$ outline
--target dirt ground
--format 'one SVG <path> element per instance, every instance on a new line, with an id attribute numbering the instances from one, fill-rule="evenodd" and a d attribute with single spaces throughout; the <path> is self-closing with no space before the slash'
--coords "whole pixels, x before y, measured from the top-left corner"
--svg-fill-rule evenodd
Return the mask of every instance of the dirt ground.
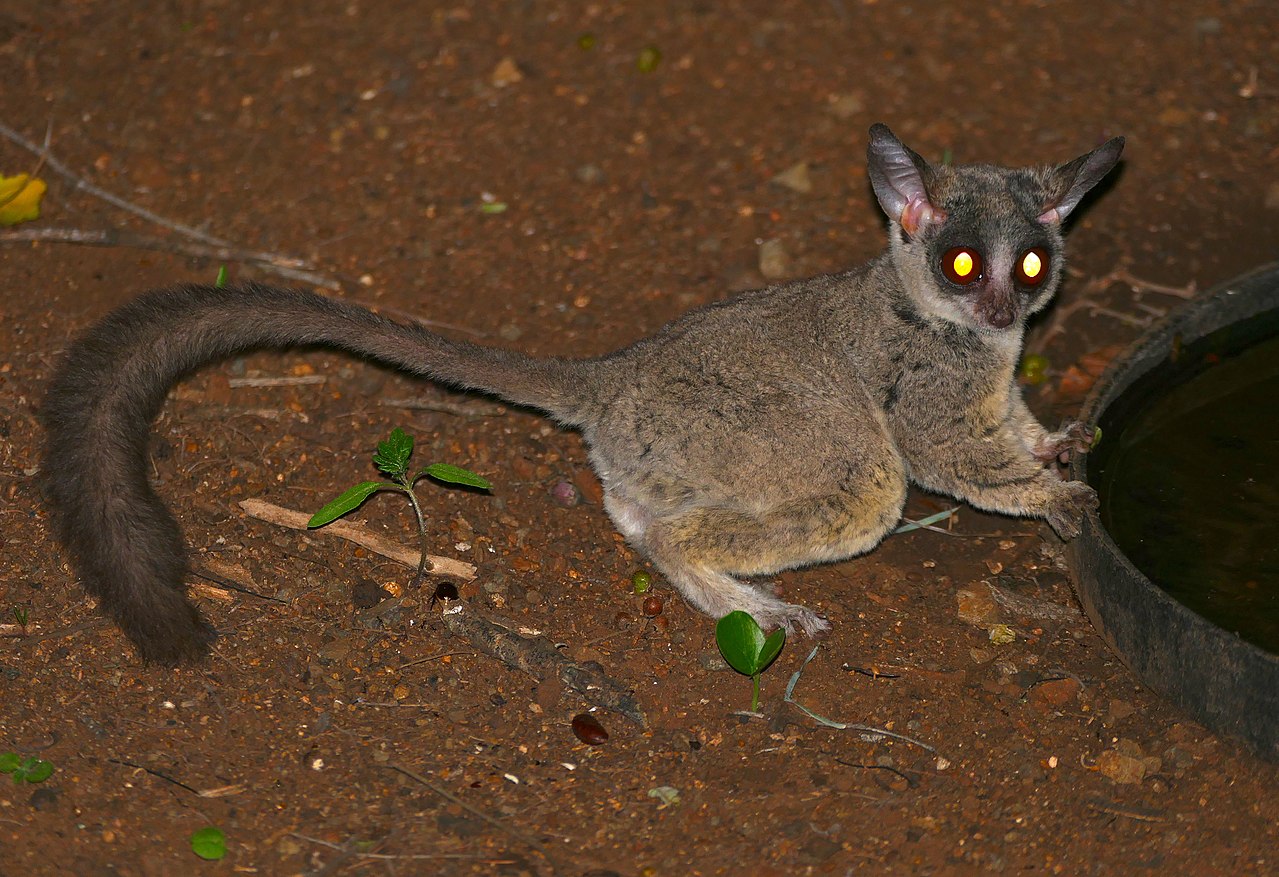
<path id="1" fill-rule="evenodd" d="M 177 388 L 154 430 L 153 475 L 187 531 L 199 604 L 223 633 L 207 667 L 145 668 L 77 585 L 49 531 L 38 488 L 39 402 L 61 348 L 92 321 L 147 287 L 216 277 L 280 279 L 242 262 L 179 252 L 191 239 L 124 212 L 47 167 L 43 226 L 163 237 L 168 250 L 6 242 L 0 249 L 0 622 L 26 612 L 27 628 L 0 641 L 0 750 L 48 760 L 56 770 L 44 783 L 0 783 L 0 874 L 854 874 L 1279 874 L 1277 767 L 1195 724 L 1136 681 L 1078 614 L 1056 540 L 1044 525 L 959 511 L 941 532 L 897 534 L 865 558 L 780 576 L 781 592 L 834 622 L 793 697 L 818 714 L 911 737 L 824 727 L 782 699 L 811 645 L 797 638 L 763 679 L 762 717 L 745 716 L 751 685 L 719 661 L 711 625 L 656 581 L 665 610 L 648 621 L 629 581 L 641 564 L 604 515 L 580 439 L 530 414 L 440 390 L 324 350 L 255 355 L 204 370 Z M 1190 287 L 1202 290 L 1279 255 L 1279 6 L 1257 2 L 779 2 L 606 4 L 179 1 L 159 4 L 17 0 L 0 11 L 0 118 L 96 187 L 242 247 L 306 258 L 348 298 L 436 322 L 448 334 L 547 354 L 591 355 L 622 345 L 731 290 L 853 266 L 883 248 L 883 220 L 865 179 L 865 131 L 879 120 L 930 159 L 1024 164 L 1066 161 L 1118 133 L 1129 138 L 1123 171 L 1081 210 L 1070 236 L 1072 275 L 1028 345 L 1049 358 L 1049 380 L 1027 394 L 1048 421 L 1074 411 L 1096 368 Z M 462 592 L 476 611 L 538 631 L 635 691 L 649 726 L 599 711 L 608 742 L 588 747 L 569 728 L 584 699 L 510 668 L 446 632 L 425 588 L 402 591 L 410 571 L 329 534 L 292 531 L 244 515 L 237 503 L 250 497 L 309 512 L 349 484 L 372 476 L 369 452 L 396 425 L 418 436 L 420 461 L 466 465 L 494 482 L 491 494 L 422 485 L 433 549 L 479 567 Z M 387 538 L 414 545 L 409 506 L 382 495 L 355 515 Z M 209 824 L 225 832 L 228 854 L 219 864 L 197 860 L 188 838 Z M 4 138 L 0 171 L 30 171 L 36 157 Z M 945 498 L 916 495 L 909 516 L 951 507 Z M 996 646 L 988 629 L 1002 620 L 1016 639 Z M 577 504 L 555 501 L 562 481 L 576 486 Z"/>

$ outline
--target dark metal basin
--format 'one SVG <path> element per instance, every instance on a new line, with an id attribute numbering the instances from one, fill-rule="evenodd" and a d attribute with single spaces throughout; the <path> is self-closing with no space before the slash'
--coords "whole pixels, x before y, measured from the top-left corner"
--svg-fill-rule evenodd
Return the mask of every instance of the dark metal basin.
<path id="1" fill-rule="evenodd" d="M 1094 512 L 1085 523 L 1083 534 L 1068 544 L 1066 549 L 1079 599 L 1093 623 L 1118 656 L 1152 689 L 1160 691 L 1194 718 L 1215 731 L 1241 738 L 1265 758 L 1279 761 L 1279 657 L 1224 630 L 1181 604 L 1147 579 L 1119 549 Z M 1142 376 L 1168 362 L 1176 346 L 1279 307 L 1279 263 L 1273 263 L 1222 286 L 1166 317 L 1116 360 L 1097 383 L 1085 403 L 1081 418 L 1090 423 L 1104 422 L 1107 409 Z M 1071 463 L 1070 478 L 1088 481 L 1088 458 L 1084 456 Z"/>

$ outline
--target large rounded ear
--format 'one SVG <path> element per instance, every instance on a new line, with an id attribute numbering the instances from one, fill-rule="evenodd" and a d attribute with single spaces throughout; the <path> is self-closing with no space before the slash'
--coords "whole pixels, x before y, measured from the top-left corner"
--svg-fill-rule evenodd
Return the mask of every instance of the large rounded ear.
<path id="1" fill-rule="evenodd" d="M 931 203 L 923 181 L 928 171 L 927 162 L 898 139 L 885 124 L 877 123 L 871 127 L 868 149 L 868 169 L 871 182 L 880 205 L 891 220 L 898 222 L 907 233 L 913 237 L 919 229 L 930 223 L 945 220 L 945 213 Z"/>
<path id="2" fill-rule="evenodd" d="M 1046 224 L 1059 223 L 1076 207 L 1085 194 L 1106 176 L 1119 160 L 1125 144 L 1124 137 L 1115 137 L 1089 153 L 1050 170 L 1046 176 L 1049 195 L 1038 221 Z"/>

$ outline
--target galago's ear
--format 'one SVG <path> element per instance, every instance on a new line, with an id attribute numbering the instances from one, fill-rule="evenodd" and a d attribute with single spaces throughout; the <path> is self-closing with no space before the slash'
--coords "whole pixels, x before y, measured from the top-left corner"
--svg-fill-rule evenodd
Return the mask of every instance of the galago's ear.
<path id="1" fill-rule="evenodd" d="M 1047 174 L 1047 187 L 1049 195 L 1044 205 L 1044 211 L 1038 218 L 1042 224 L 1055 224 L 1062 222 L 1078 204 L 1085 194 L 1104 178 L 1114 168 L 1122 153 L 1125 142 L 1124 138 L 1116 137 L 1094 150 L 1069 162 L 1052 169 Z"/>
<path id="2" fill-rule="evenodd" d="M 885 124 L 877 123 L 871 127 L 868 149 L 868 171 L 875 194 L 882 208 L 891 220 L 898 222 L 911 238 L 927 225 L 944 221 L 946 213 L 931 203 L 924 182 L 929 170 L 927 161 L 903 144 Z"/>

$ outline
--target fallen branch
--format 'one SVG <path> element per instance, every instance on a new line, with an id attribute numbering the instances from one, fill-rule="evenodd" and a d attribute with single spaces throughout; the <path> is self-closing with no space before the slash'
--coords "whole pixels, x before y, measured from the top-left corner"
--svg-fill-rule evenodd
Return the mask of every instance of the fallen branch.
<path id="1" fill-rule="evenodd" d="M 517 864 L 517 860 L 510 858 L 502 858 L 489 855 L 461 853 L 395 854 L 377 853 L 357 850 L 350 844 L 340 844 L 290 831 L 288 834 L 303 841 L 323 846 L 345 854 L 350 858 L 387 861 L 403 860 L 407 861 L 428 860 L 463 860 L 485 865 L 502 865 Z"/>
<path id="2" fill-rule="evenodd" d="M 492 656 L 540 681 L 552 676 L 557 678 L 592 704 L 624 716 L 642 727 L 646 726 L 646 719 L 633 694 L 619 683 L 609 677 L 596 665 L 571 662 L 544 637 L 525 637 L 506 627 L 484 618 L 473 611 L 462 601 L 456 601 L 443 611 L 443 624 L 452 633 L 468 642 L 477 649 Z"/>
<path id="3" fill-rule="evenodd" d="M 403 408 L 413 410 L 425 410 L 436 411 L 466 418 L 479 418 L 503 416 L 507 413 L 507 408 L 497 404 L 476 401 L 459 403 L 427 398 L 406 398 L 404 399 L 379 399 L 379 404 L 388 407 Z"/>
<path id="4" fill-rule="evenodd" d="M 1185 299 L 1192 299 L 1197 294 L 1197 284 L 1193 281 L 1181 287 L 1155 283 L 1136 276 L 1129 269 L 1130 259 L 1123 255 L 1114 267 L 1104 275 L 1087 280 L 1075 295 L 1074 300 L 1054 308 L 1051 318 L 1034 332 L 1035 342 L 1032 349 L 1043 350 L 1056 335 L 1065 331 L 1065 325 L 1076 312 L 1086 309 L 1093 315 L 1103 315 L 1138 328 L 1146 328 L 1157 317 L 1162 315 L 1161 309 L 1144 307 L 1148 314 L 1145 318 L 1123 313 L 1104 306 L 1093 297 L 1119 283 L 1126 284 L 1136 293 L 1150 292 Z M 1072 269 L 1066 269 L 1070 275 L 1077 277 L 1083 276 Z"/>
<path id="5" fill-rule="evenodd" d="M 21 242 L 54 242 L 106 247 L 123 247 L 165 252 L 188 256 L 252 265 L 284 277 L 332 290 L 341 289 L 340 284 L 327 277 L 301 267 L 307 265 L 304 261 L 265 252 L 244 250 L 221 244 L 210 244 L 144 235 L 114 228 L 91 230 L 44 227 L 13 229 L 0 233 L 0 243 Z"/>
<path id="6" fill-rule="evenodd" d="M 215 583 L 219 588 L 201 583 L 192 583 L 191 587 L 206 595 L 218 599 L 228 601 L 232 599 L 231 592 L 236 592 L 260 599 L 289 606 L 289 601 L 262 593 L 247 571 L 235 564 L 227 563 L 210 556 L 203 557 L 198 568 L 192 570 L 193 576 Z M 221 596 L 218 592 L 227 596 Z"/>
<path id="7" fill-rule="evenodd" d="M 416 569 L 421 561 L 421 554 L 379 535 L 362 525 L 348 521 L 339 520 L 326 525 L 321 532 L 341 537 L 406 566 Z M 307 524 L 311 516 L 305 513 L 275 505 L 259 499 L 249 499 L 239 502 L 240 507 L 250 516 L 291 529 L 308 530 Z M 430 573 L 471 581 L 476 577 L 476 567 L 470 563 L 440 556 L 428 555 L 427 560 Z"/>
<path id="8" fill-rule="evenodd" d="M 330 289 L 339 289 L 337 282 L 314 271 L 312 266 L 304 260 L 267 253 L 255 253 L 234 249 L 230 242 L 193 227 L 168 219 L 96 186 L 51 155 L 48 131 L 43 144 L 36 144 L 8 126 L 0 122 L 0 136 L 38 156 L 42 165 L 72 182 L 74 190 L 81 190 L 110 204 L 182 236 L 206 245 L 211 253 L 202 253 L 181 249 L 184 245 L 175 242 L 135 235 L 135 239 L 164 242 L 167 246 L 151 246 L 135 243 L 111 243 L 102 241 L 61 239 L 65 242 L 110 246 L 134 246 L 149 249 L 160 249 L 190 255 L 203 255 L 228 261 L 250 263 L 278 275 Z M 60 240 L 58 236 L 68 234 L 66 229 L 36 229 L 31 231 L 51 235 L 44 240 Z M 77 232 L 71 232 L 92 237 L 97 234 L 129 235 L 124 232 Z M 16 236 L 6 236 L 0 240 L 34 240 L 39 238 Z M 255 257 L 246 259 L 231 254 L 240 254 Z M 213 255 L 220 251 L 228 252 L 226 256 Z"/>
<path id="9" fill-rule="evenodd" d="M 73 190 L 82 190 L 110 204 L 165 228 L 193 239 L 216 246 L 229 246 L 229 242 L 192 227 L 169 220 L 94 185 L 54 157 L 49 150 L 48 135 L 44 144 L 36 144 L 8 126 L 0 122 L 0 136 L 40 157 L 44 165 L 73 183 Z"/>
<path id="10" fill-rule="evenodd" d="M 242 388 L 270 388 L 292 386 L 321 385 L 327 382 L 327 375 L 301 375 L 299 376 L 276 376 L 232 378 L 228 379 L 228 386 L 233 389 Z"/>

